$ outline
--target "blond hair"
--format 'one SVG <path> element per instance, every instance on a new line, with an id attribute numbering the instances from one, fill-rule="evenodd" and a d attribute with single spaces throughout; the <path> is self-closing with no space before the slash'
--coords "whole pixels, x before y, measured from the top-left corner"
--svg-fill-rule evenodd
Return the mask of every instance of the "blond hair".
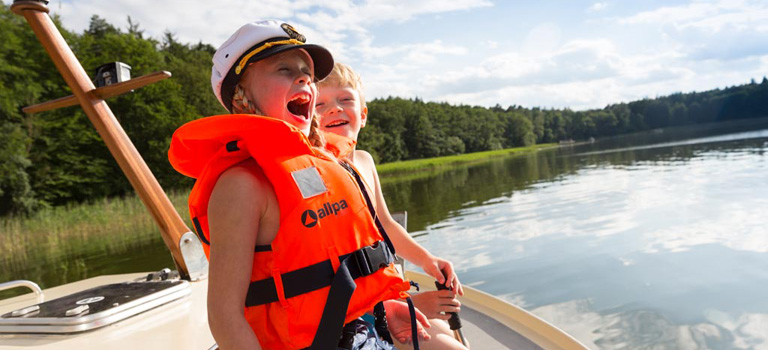
<path id="1" fill-rule="evenodd" d="M 245 89 L 239 84 L 237 84 L 235 90 L 232 102 L 232 114 L 251 114 L 264 115 L 247 97 L 245 93 Z"/>
<path id="2" fill-rule="evenodd" d="M 361 107 L 366 105 L 364 96 L 362 80 L 359 74 L 352 70 L 352 68 L 345 64 L 339 62 L 335 62 L 334 67 L 330 74 L 323 80 L 318 83 L 318 88 L 322 88 L 323 86 L 350 87 L 358 91 L 360 97 Z"/>
<path id="3" fill-rule="evenodd" d="M 263 115 L 263 113 L 257 108 L 253 102 L 248 99 L 245 93 L 245 89 L 239 83 L 235 89 L 235 93 L 232 100 L 232 114 L 250 114 Z M 324 147 L 325 143 L 324 137 L 318 132 L 319 128 L 318 116 L 313 112 L 308 138 L 312 146 L 320 148 Z"/>

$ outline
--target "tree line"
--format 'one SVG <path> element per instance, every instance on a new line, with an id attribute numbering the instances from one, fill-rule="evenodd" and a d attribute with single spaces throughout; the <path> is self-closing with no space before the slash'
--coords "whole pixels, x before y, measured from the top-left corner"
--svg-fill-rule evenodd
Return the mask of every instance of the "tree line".
<path id="1" fill-rule="evenodd" d="M 585 140 L 675 126 L 763 117 L 768 117 L 768 80 L 764 77 L 759 85 L 753 80 L 748 84 L 703 92 L 681 93 L 625 103 L 611 104 L 601 109 L 585 110 L 526 108 L 514 105 L 504 108 L 499 105 L 490 108 L 462 105 L 456 106 L 445 103 L 425 102 L 418 99 L 407 99 L 392 97 L 369 102 L 369 116 L 367 124 L 360 136 L 360 148 L 369 150 L 379 162 L 384 162 L 449 155 L 572 140 Z"/>
<path id="2" fill-rule="evenodd" d="M 584 140 L 671 126 L 768 116 L 768 82 L 764 77 L 762 82 L 696 93 L 679 93 L 668 96 L 610 105 L 604 108 L 584 111 L 497 106 L 489 108 L 391 97 L 368 101 L 369 119 L 360 136 L 360 148 L 368 150 L 380 163 L 411 159 L 441 156 L 569 140 Z M 23 107 L 72 94 L 23 18 L 11 13 L 7 5 L 0 3 L 0 32 L 4 33 L 0 46 L 0 194 L 0 215 L 31 213 L 42 207 L 126 194 L 133 190 L 82 110 L 77 106 L 31 115 L 22 112 Z M 195 44 L 181 43 L 169 32 L 159 39 L 148 37 L 129 17 L 126 28 L 115 27 L 96 15 L 91 18 L 89 28 L 81 33 L 74 33 L 63 28 L 55 15 L 54 22 L 88 73 L 106 62 L 121 61 L 132 66 L 132 77 L 162 70 L 172 71 L 173 77 L 110 100 L 110 107 L 164 188 L 189 188 L 192 182 L 175 172 L 167 161 L 167 151 L 173 131 L 185 122 L 205 116 L 226 113 L 210 90 L 210 65 L 215 48 L 202 42 Z"/>

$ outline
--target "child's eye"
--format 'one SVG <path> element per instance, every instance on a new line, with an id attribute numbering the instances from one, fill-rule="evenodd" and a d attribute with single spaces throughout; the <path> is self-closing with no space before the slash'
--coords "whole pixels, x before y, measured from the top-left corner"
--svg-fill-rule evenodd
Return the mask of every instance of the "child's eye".
<path id="1" fill-rule="evenodd" d="M 325 103 L 319 102 L 317 103 L 316 104 L 316 108 L 319 108 L 325 105 Z"/>

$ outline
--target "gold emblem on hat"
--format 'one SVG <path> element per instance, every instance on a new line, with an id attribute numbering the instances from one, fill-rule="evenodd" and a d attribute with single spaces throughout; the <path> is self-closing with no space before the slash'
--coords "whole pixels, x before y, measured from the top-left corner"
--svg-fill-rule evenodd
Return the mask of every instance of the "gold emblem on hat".
<path id="1" fill-rule="evenodd" d="M 281 24 L 281 28 L 288 34 L 290 38 L 300 41 L 303 43 L 307 41 L 306 40 L 305 36 L 298 32 L 295 28 L 290 25 L 286 23 L 282 23 L 284 24 Z"/>

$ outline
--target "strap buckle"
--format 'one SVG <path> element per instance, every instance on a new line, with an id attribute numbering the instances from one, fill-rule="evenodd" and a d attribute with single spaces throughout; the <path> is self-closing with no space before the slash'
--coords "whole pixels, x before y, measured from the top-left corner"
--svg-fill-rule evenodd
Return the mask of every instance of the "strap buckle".
<path id="1" fill-rule="evenodd" d="M 364 247 L 354 252 L 353 254 L 362 276 L 368 276 L 378 271 L 379 269 L 387 267 L 393 261 L 385 243 L 381 241 L 377 241 L 372 245 Z"/>

